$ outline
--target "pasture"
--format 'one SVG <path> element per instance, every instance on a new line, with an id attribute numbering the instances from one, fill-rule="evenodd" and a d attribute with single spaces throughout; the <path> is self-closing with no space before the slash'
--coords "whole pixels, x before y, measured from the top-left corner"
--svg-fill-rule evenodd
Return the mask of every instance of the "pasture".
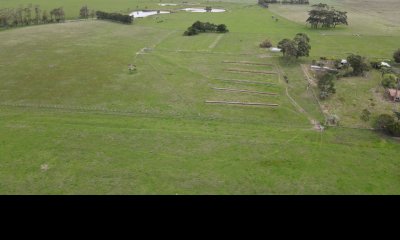
<path id="1" fill-rule="evenodd" d="M 400 35 L 371 34 L 354 38 L 352 28 L 340 27 L 326 34 L 308 28 L 302 23 L 281 17 L 277 23 L 271 19 L 281 10 L 277 7 L 271 11 L 258 7 L 255 1 L 212 1 L 198 5 L 226 8 L 225 13 L 193 13 L 177 11 L 181 6 L 158 6 L 159 1 L 87 0 L 87 5 L 97 10 L 127 12 L 137 8 L 174 10 L 174 13 L 135 19 L 132 25 L 93 20 L 17 28 L 0 32 L 0 194 L 399 194 L 399 161 L 394 157 L 399 151 L 398 141 L 380 135 L 370 130 L 349 128 L 361 125 L 349 116 L 342 127 L 326 129 L 323 133 L 315 130 L 309 120 L 324 121 L 324 116 L 307 86 L 300 64 L 322 56 L 345 57 L 349 51 L 375 58 L 388 58 L 398 46 Z M 274 45 L 283 38 L 292 38 L 298 31 L 310 35 L 312 48 L 310 57 L 291 64 L 282 60 L 279 53 L 272 53 L 257 46 L 265 38 L 271 39 Z M 226 24 L 231 32 L 224 34 L 206 33 L 191 37 L 181 35 L 196 20 Z M 76 19 L 82 3 L 76 0 L 62 1 L 37 0 L 41 8 L 64 7 L 68 19 Z M 206 101 L 230 101 L 248 103 L 278 104 L 276 107 L 216 104 L 207 104 Z M 0 7 L 16 7 L 30 2 L 25 0 L 4 0 Z M 360 98 L 349 99 L 350 90 L 326 102 L 332 106 L 343 97 L 348 101 L 356 101 Z M 374 88 L 378 82 L 376 73 L 362 90 Z M 362 79 L 349 79 L 342 89 L 348 89 Z M 137 72 L 129 74 L 127 64 L 136 64 Z M 371 42 L 380 42 L 380 48 L 371 47 Z M 351 109 L 345 108 L 341 112 L 351 115 Z M 283 75 L 289 76 L 289 83 L 283 82 Z M 222 89 L 248 90 L 246 92 L 220 90 Z M 253 92 L 274 93 L 269 95 Z"/>

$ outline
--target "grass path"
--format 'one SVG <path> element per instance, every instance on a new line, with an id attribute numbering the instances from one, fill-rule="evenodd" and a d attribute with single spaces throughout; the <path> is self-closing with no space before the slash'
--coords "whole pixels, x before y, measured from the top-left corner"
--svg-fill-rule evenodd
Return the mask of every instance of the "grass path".
<path id="1" fill-rule="evenodd" d="M 217 36 L 215 40 L 212 44 L 209 45 L 209 48 L 212 49 L 216 47 L 216 46 L 220 41 L 223 37 L 225 35 L 222 34 L 218 36 Z"/>

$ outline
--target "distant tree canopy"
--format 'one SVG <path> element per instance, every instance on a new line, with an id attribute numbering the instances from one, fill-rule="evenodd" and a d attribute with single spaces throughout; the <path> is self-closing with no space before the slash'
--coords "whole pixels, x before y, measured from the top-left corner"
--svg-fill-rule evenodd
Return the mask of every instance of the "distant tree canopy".
<path id="1" fill-rule="evenodd" d="M 212 23 L 206 22 L 205 23 L 203 22 L 197 21 L 191 25 L 184 33 L 184 35 L 189 36 L 196 35 L 202 32 L 212 32 L 225 33 L 229 31 L 227 28 L 228 27 L 224 24 L 221 24 L 217 25 Z"/>
<path id="2" fill-rule="evenodd" d="M 284 4 L 309 4 L 309 1 L 307 0 L 282 0 L 281 3 Z"/>
<path id="3" fill-rule="evenodd" d="M 263 7 L 268 8 L 270 1 L 271 0 L 258 0 L 258 5 L 262 6 Z"/>
<path id="4" fill-rule="evenodd" d="M 51 22 L 61 22 L 65 20 L 65 14 L 62 7 L 51 10 L 50 14 L 52 15 L 50 20 L 46 10 L 42 11 L 38 5 L 33 6 L 31 3 L 27 6 L 21 6 L 17 8 L 13 9 L 14 8 L 8 8 L 0 9 L 0 27 L 8 28 L 13 27 L 31 25 L 43 24 Z"/>
<path id="5" fill-rule="evenodd" d="M 347 12 L 337 10 L 332 7 L 331 7 L 326 4 L 320 3 L 318 4 L 312 5 L 313 9 L 309 11 L 309 16 L 306 22 L 310 24 L 312 28 L 319 28 L 317 27 L 329 28 L 333 27 L 334 28 L 338 25 L 345 24 L 343 25 L 348 25 L 347 18 Z"/>
<path id="6" fill-rule="evenodd" d="M 304 56 L 309 56 L 309 52 L 311 48 L 310 43 L 309 45 L 310 40 L 308 36 L 306 34 L 302 33 L 297 33 L 293 40 L 288 39 L 284 39 L 279 42 L 277 47 L 281 49 L 283 56 L 288 57 L 296 57 L 296 58 Z"/>
<path id="7" fill-rule="evenodd" d="M 283 1 L 277 0 L 258 0 L 258 4 L 264 7 L 268 7 L 268 4 L 275 4 L 279 3 L 284 4 L 309 4 L 309 0 L 281 0 Z"/>
<path id="8" fill-rule="evenodd" d="M 50 11 L 50 13 L 51 21 L 60 22 L 64 22 L 65 20 L 65 15 L 64 11 L 62 7 L 58 8 L 57 8 Z"/>
<path id="9" fill-rule="evenodd" d="M 109 13 L 100 11 L 96 11 L 96 15 L 98 19 L 109 20 L 110 20 L 127 24 L 131 24 L 133 21 L 133 16 L 125 15 L 117 13 Z"/>
<path id="10" fill-rule="evenodd" d="M 84 6 L 80 9 L 80 15 L 79 13 L 80 18 L 83 18 L 88 19 L 89 15 L 90 15 L 88 7 L 86 5 Z"/>

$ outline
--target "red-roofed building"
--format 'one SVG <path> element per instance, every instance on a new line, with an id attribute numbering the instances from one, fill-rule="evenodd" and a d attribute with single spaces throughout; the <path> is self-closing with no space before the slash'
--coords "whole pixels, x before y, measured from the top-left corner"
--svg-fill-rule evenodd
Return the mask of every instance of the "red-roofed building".
<path id="1" fill-rule="evenodd" d="M 392 101 L 400 101 L 400 90 L 396 89 L 388 89 L 387 91 L 389 96 Z"/>

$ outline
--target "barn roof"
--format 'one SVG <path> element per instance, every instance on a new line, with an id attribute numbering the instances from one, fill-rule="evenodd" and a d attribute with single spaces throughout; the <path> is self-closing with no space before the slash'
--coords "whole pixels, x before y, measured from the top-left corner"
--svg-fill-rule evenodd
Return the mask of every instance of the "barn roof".
<path id="1" fill-rule="evenodd" d="M 400 97 L 400 90 L 392 89 L 388 89 L 388 91 L 391 97 L 396 97 Z M 397 96 L 396 95 L 397 93 Z"/>

